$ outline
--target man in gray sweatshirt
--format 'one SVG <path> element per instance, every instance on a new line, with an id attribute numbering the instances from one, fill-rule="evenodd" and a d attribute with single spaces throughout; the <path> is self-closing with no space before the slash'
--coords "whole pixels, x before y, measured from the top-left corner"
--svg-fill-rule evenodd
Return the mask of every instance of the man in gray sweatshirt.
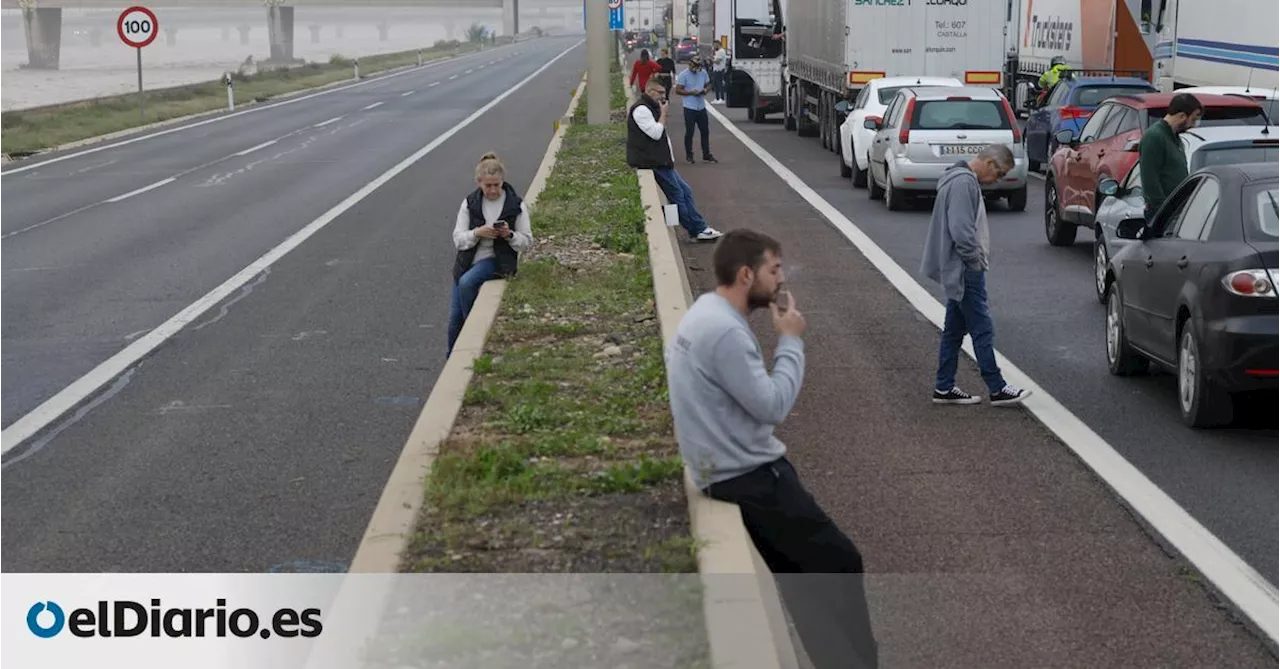
<path id="1" fill-rule="evenodd" d="M 957 162 L 945 171 L 939 181 L 921 267 L 922 274 L 942 285 L 946 299 L 946 316 L 940 342 L 938 367 L 932 400 L 936 404 L 976 404 L 982 400 L 960 389 L 955 383 L 960 350 L 966 333 L 971 337 L 976 358 L 993 406 L 1009 406 L 1022 402 L 1031 392 L 1007 384 L 996 362 L 994 351 L 994 329 L 988 306 L 985 279 L 990 266 L 990 248 L 988 222 L 981 185 L 996 183 L 1015 167 L 1014 158 L 1008 146 L 998 144 L 987 147 L 972 160 Z"/>
<path id="2" fill-rule="evenodd" d="M 683 318 L 666 353 L 670 403 L 681 454 L 694 484 L 710 497 L 738 505 L 745 526 L 762 558 L 774 574 L 788 574 L 777 582 L 808 653 L 817 667 L 877 667 L 877 653 L 862 582 L 863 559 L 852 541 L 832 521 L 804 487 L 786 456 L 786 447 L 772 432 L 789 414 L 798 397 L 804 375 L 804 319 L 790 297 L 778 303 L 783 276 L 780 243 L 766 235 L 741 228 L 723 235 L 713 254 L 716 289 L 699 297 Z M 759 342 L 748 324 L 747 315 L 759 308 L 769 308 L 778 337 L 771 374 L 766 367 Z"/>

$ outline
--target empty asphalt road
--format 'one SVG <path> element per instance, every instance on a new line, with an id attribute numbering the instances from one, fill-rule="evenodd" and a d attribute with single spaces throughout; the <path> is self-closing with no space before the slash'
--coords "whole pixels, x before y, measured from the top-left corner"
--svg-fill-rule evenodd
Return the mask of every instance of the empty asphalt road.
<path id="1" fill-rule="evenodd" d="M 6 432 L 37 407 L 305 229 L 315 233 L 247 276 L 245 281 L 80 405 L 15 447 L 6 434 L 3 471 L 4 571 L 282 571 L 342 569 L 354 551 L 381 489 L 443 362 L 455 211 L 474 183 L 472 170 L 481 153 L 494 149 L 506 162 L 510 182 L 524 192 L 584 70 L 585 49 L 577 36 L 526 41 L 450 60 L 65 159 L 55 154 L 3 171 L 3 422 Z"/>

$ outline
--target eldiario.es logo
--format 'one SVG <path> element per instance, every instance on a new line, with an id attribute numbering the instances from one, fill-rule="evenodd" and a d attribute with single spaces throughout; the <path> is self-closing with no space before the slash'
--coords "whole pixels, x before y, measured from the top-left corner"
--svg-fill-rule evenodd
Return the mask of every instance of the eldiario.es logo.
<path id="1" fill-rule="evenodd" d="M 41 638 L 53 638 L 66 629 L 75 637 L 138 637 L 150 631 L 150 637 L 193 638 L 233 636 L 243 638 L 258 636 L 266 640 L 272 636 L 315 638 L 323 632 L 320 609 L 310 608 L 301 611 L 285 608 L 275 611 L 268 626 L 262 627 L 258 613 L 250 609 L 238 608 L 230 611 L 226 610 L 226 600 L 218 598 L 214 608 L 163 608 L 159 599 L 150 599 L 150 608 L 132 600 L 98 601 L 95 608 L 75 608 L 67 615 L 61 606 L 51 601 L 33 603 L 27 614 L 27 625 L 32 634 Z"/>

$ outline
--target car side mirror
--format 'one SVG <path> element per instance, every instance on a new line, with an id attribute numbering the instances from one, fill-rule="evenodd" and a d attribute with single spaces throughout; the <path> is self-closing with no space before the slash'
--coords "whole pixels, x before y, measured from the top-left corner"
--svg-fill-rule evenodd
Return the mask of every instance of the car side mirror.
<path id="1" fill-rule="evenodd" d="M 837 102 L 834 108 L 838 114 L 847 114 L 851 109 L 851 103 L 846 100 L 842 100 Z"/>
<path id="2" fill-rule="evenodd" d="M 1077 144 L 1074 132 L 1069 129 L 1061 129 L 1053 136 L 1059 145 L 1066 146 L 1074 146 Z"/>
<path id="3" fill-rule="evenodd" d="M 1142 239 L 1147 228 L 1147 222 L 1145 218 L 1130 218 L 1122 221 L 1117 225 L 1116 236 L 1123 239 L 1136 240 Z"/>
<path id="4" fill-rule="evenodd" d="M 1099 181 L 1098 188 L 1098 192 L 1105 196 L 1115 196 L 1120 190 L 1120 186 L 1119 182 L 1112 178 L 1108 177 L 1104 177 Z"/>
<path id="5" fill-rule="evenodd" d="M 882 120 L 880 117 L 868 116 L 863 123 L 863 127 L 870 130 L 877 131 L 881 128 Z"/>
<path id="6" fill-rule="evenodd" d="M 1140 138 L 1135 138 L 1127 141 L 1123 149 L 1124 152 L 1139 152 L 1141 140 Z"/>

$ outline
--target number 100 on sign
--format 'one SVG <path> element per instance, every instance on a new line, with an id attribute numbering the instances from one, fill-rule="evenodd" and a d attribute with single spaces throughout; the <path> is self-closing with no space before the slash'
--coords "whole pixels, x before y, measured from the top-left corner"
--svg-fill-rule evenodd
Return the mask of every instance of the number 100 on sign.
<path id="1" fill-rule="evenodd" d="M 131 47 L 140 48 L 147 46 L 156 38 L 158 31 L 158 23 L 154 14 L 149 10 L 143 7 L 136 6 L 125 10 L 120 15 L 117 22 L 117 29 L 120 39 L 127 45 Z"/>

